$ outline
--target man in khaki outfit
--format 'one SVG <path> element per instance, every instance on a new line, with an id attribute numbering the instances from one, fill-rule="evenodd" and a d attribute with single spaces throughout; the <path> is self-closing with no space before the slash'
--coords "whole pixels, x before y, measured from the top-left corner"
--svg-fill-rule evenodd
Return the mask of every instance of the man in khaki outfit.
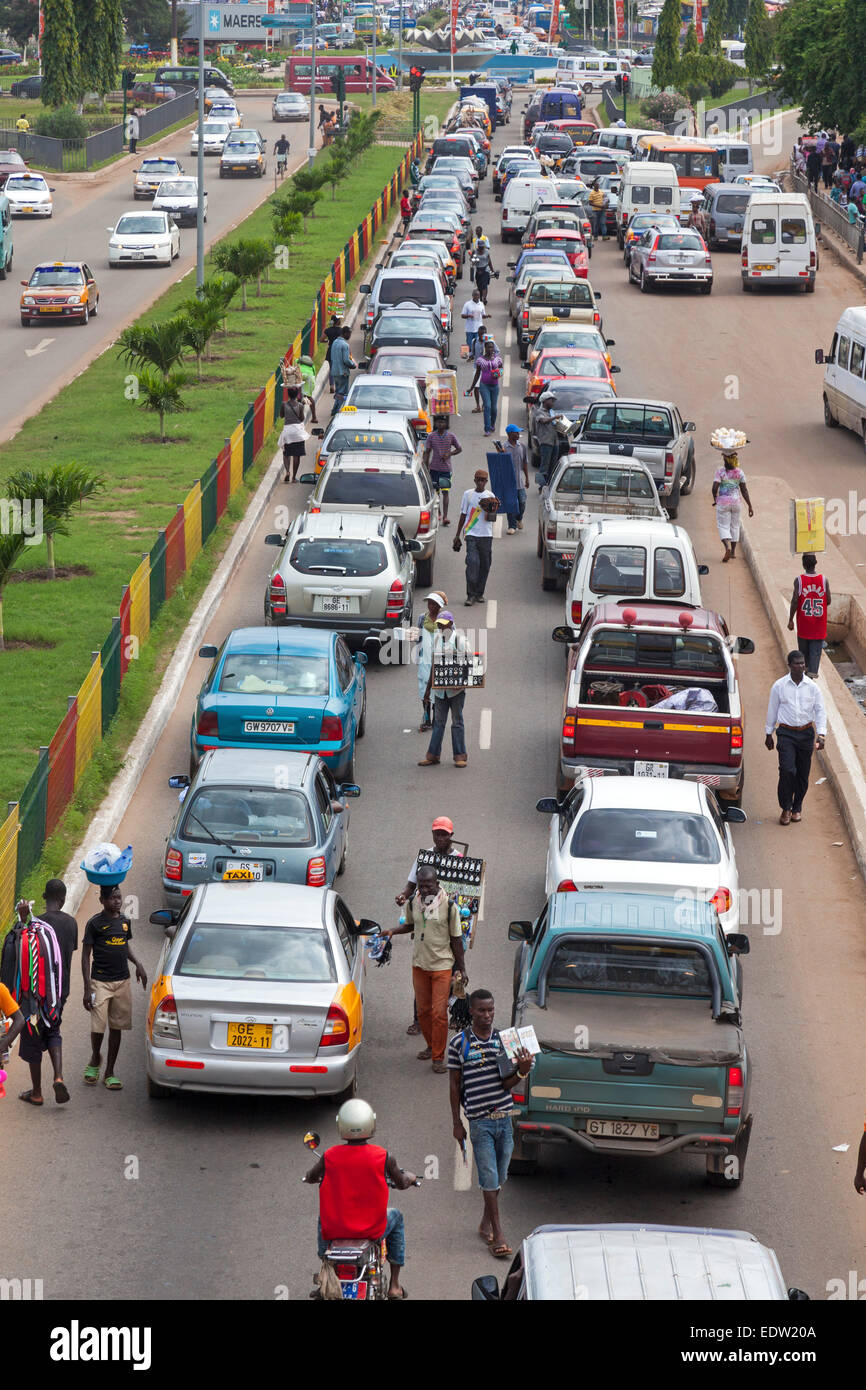
<path id="1" fill-rule="evenodd" d="M 418 1022 L 427 1046 L 418 1055 L 419 1060 L 432 1060 L 432 1070 L 441 1075 L 447 1071 L 444 1059 L 448 1032 L 448 1004 L 454 963 L 467 981 L 460 911 L 440 886 L 435 869 L 429 865 L 420 865 L 417 871 L 417 892 L 411 900 L 405 925 L 383 931 L 385 937 L 414 932 L 413 963 L 413 985 L 416 997 Z"/>

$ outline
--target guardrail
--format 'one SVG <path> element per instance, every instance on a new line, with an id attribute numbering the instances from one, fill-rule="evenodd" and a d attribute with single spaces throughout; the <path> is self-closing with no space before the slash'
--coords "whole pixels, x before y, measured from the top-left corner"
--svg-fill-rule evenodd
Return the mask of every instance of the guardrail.
<path id="1" fill-rule="evenodd" d="M 49 744 L 39 748 L 37 765 L 18 801 L 8 802 L 8 814 L 0 826 L 0 922 L 10 921 L 19 888 L 38 860 L 46 839 L 53 833 L 117 711 L 123 681 L 134 652 L 147 638 L 158 614 L 202 549 L 253 464 L 266 436 L 281 414 L 285 370 L 305 354 L 314 355 L 328 321 L 327 300 L 332 292 L 342 293 L 373 248 L 375 234 L 399 201 L 399 191 L 408 174 L 410 160 L 424 147 L 421 134 L 412 141 L 399 167 L 333 264 L 318 290 L 310 316 L 215 458 L 191 489 L 134 572 L 121 597 L 117 616 L 76 695 L 69 698 L 68 709 Z"/>
<path id="2" fill-rule="evenodd" d="M 59 139 L 2 127 L 4 144 L 18 149 L 24 159 L 39 167 L 60 172 L 77 172 L 92 168 L 121 153 L 125 142 L 123 124 L 116 123 L 86 137 L 75 139 Z M 139 117 L 139 141 L 144 141 L 193 115 L 196 109 L 197 95 L 195 89 L 189 89 L 177 97 L 148 110 Z"/>
<path id="3" fill-rule="evenodd" d="M 855 254 L 857 264 L 862 264 L 864 253 L 864 221 L 859 215 L 855 223 L 849 223 L 848 214 L 830 200 L 812 189 L 805 178 L 796 173 L 792 165 L 789 175 L 793 190 L 807 195 L 816 225 L 816 232 L 823 226 L 828 226 L 848 247 Z"/>

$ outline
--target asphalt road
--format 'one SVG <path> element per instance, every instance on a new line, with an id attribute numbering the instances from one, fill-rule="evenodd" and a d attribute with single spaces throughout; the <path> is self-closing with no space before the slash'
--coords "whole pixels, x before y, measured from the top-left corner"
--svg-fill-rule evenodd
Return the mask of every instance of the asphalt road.
<path id="1" fill-rule="evenodd" d="M 125 211 L 148 208 L 146 200 L 135 202 L 132 195 L 133 173 L 141 158 L 156 153 L 176 156 L 187 174 L 197 175 L 197 156 L 190 154 L 190 127 L 121 161 L 103 182 L 77 181 L 45 174 L 54 190 L 54 216 L 50 219 L 14 218 L 14 270 L 0 287 L 0 442 L 14 434 L 24 421 L 97 356 L 174 281 L 194 270 L 196 259 L 196 228 L 181 228 L 181 254 L 171 267 L 140 266 L 108 271 L 108 231 Z M 205 181 L 209 205 L 205 230 L 206 248 L 239 223 L 275 188 L 275 160 L 271 150 L 280 131 L 285 132 L 292 148 L 289 171 L 305 162 L 309 125 L 271 121 L 272 94 L 237 99 L 244 123 L 259 129 L 267 140 L 267 174 L 261 179 L 247 177 L 219 178 L 217 157 L 205 157 Z M 94 271 L 100 291 L 99 314 L 85 328 L 73 323 L 44 322 L 26 330 L 20 325 L 20 284 L 41 261 L 66 258 L 85 260 Z"/>
<path id="2" fill-rule="evenodd" d="M 861 458 L 858 442 L 821 431 L 819 377 L 809 361 L 814 341 L 826 341 L 839 306 L 861 297 L 844 271 L 825 261 L 815 297 L 741 295 L 737 257 L 718 255 L 712 297 L 675 292 L 644 296 L 629 286 L 613 241 L 593 253 L 590 278 L 602 288 L 606 330 L 616 341 L 619 393 L 673 398 L 697 423 L 698 486 L 679 514 L 710 570 L 703 594 L 757 650 L 739 662 L 747 714 L 745 824 L 735 830 L 741 887 L 766 890 L 764 917 L 747 925 L 753 949 L 745 964 L 745 1020 L 754 1067 L 754 1130 L 744 1186 L 734 1194 L 707 1189 L 702 1161 L 682 1154 L 649 1162 L 554 1150 L 533 1177 L 511 1180 L 503 1193 L 504 1227 L 513 1244 L 541 1222 L 639 1221 L 744 1228 L 776 1249 L 786 1280 L 817 1297 L 861 1262 L 866 1211 L 853 1192 L 853 1166 L 864 1110 L 860 1048 L 866 974 L 861 881 L 833 798 L 816 763 L 803 824 L 782 830 L 775 801 L 775 758 L 762 747 L 767 688 L 781 672 L 781 658 L 744 563 L 722 566 L 708 493 L 716 458 L 706 441 L 715 424 L 742 424 L 752 440 L 746 468 L 805 480 L 819 460 L 824 491 L 846 486 Z M 119 1095 L 82 1086 L 88 1027 L 75 988 L 63 1023 L 71 1104 L 35 1112 L 14 1099 L 28 1077 L 14 1059 L 3 1114 L 5 1173 L 28 1174 L 39 1194 L 28 1206 L 22 1269 L 4 1273 L 43 1278 L 46 1299 L 270 1299 L 284 1285 L 292 1299 L 306 1298 L 314 1268 L 315 1193 L 299 1184 L 309 1158 L 300 1141 L 309 1127 L 335 1142 L 332 1105 L 200 1096 L 153 1103 L 145 1097 L 143 1067 L 144 994 L 136 986 L 135 1031 L 124 1038 L 118 1070 L 126 1085 Z M 467 698 L 468 768 L 421 769 L 415 670 L 369 667 L 368 726 L 355 771 L 364 793 L 352 808 L 352 850 L 341 888 L 354 914 L 394 922 L 393 898 L 435 815 L 445 813 L 489 866 L 484 914 L 468 964 L 471 984 L 495 990 L 499 1024 L 508 1023 L 513 947 L 505 938 L 508 920 L 534 916 L 542 903 L 547 820 L 534 811 L 535 798 L 552 792 L 564 663 L 549 634 L 563 614 L 563 595 L 542 593 L 535 550 L 536 496 L 532 492 L 524 532 L 496 540 L 487 606 L 465 615 L 488 629 L 488 685 Z M 414 1059 L 419 1043 L 404 1032 L 411 1017 L 409 942 L 398 938 L 390 966 L 369 971 L 361 1092 L 378 1111 L 378 1140 L 430 1180 L 398 1197 L 407 1219 L 409 1257 L 404 1281 L 413 1298 L 464 1299 L 475 1274 L 502 1270 L 477 1238 L 480 1195 L 466 1189 L 451 1130 L 446 1079 Z M 135 864 L 125 889 L 137 897 L 136 949 L 152 968 L 161 940 L 146 915 L 159 904 L 163 839 L 177 804 L 166 777 L 187 767 L 189 714 L 203 670 L 194 670 L 115 839 L 135 846 Z M 271 554 L 260 542 L 275 520 L 265 517 L 206 640 L 219 641 L 232 627 L 258 622 Z M 456 495 L 485 453 L 479 415 L 452 422 L 465 447 L 456 469 Z M 437 556 L 435 581 L 463 617 L 463 562 L 446 545 Z M 523 420 L 521 368 L 510 348 L 499 424 Z M 23 1185 L 9 1180 L 0 1187 L 0 1228 L 10 1230 Z M 504 342 L 505 275 L 489 296 L 498 338 Z M 487 182 L 478 218 L 492 231 L 499 223 Z M 274 501 L 302 505 L 304 489 L 280 485 Z M 740 401 L 725 399 L 725 378 L 739 377 Z M 502 269 L 511 256 L 493 236 L 493 262 Z M 90 897 L 78 920 L 96 909 Z"/>

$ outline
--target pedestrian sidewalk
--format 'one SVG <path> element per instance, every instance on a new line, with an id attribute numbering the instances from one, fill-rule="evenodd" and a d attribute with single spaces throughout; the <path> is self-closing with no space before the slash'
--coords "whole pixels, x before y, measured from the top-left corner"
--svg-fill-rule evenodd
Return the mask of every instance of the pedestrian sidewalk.
<path id="1" fill-rule="evenodd" d="M 755 477 L 750 474 L 749 485 L 756 516 L 743 523 L 742 548 L 783 655 L 797 647 L 796 634 L 787 630 L 788 614 L 794 577 L 800 572 L 800 555 L 791 555 L 789 543 L 790 503 L 794 495 L 777 477 Z M 861 874 L 866 878 L 866 723 L 863 709 L 825 651 L 817 678 L 827 707 L 828 731 L 825 751 L 817 755 L 832 786 L 848 830 Z M 828 642 L 837 648 L 843 643 L 852 661 L 866 677 L 866 586 L 830 536 L 827 549 L 819 558 L 819 571 L 828 578 L 832 596 L 828 625 Z M 754 711 L 752 717 L 764 719 L 764 709 Z"/>
<path id="2" fill-rule="evenodd" d="M 808 197 L 816 225 L 820 227 L 820 245 L 849 269 L 862 283 L 866 285 L 866 264 L 862 264 L 864 253 L 863 229 L 860 222 L 850 224 L 845 209 L 833 203 L 823 190 L 813 191 L 805 178 L 798 174 L 791 168 L 784 176 L 788 188 L 792 191 L 803 193 Z"/>

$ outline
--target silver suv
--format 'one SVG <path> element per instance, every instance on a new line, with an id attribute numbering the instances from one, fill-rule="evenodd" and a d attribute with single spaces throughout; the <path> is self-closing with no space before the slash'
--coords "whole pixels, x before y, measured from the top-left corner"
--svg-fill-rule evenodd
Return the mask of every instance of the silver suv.
<path id="1" fill-rule="evenodd" d="M 397 521 L 389 515 L 327 512 L 300 514 L 286 535 L 270 534 L 264 543 L 280 547 L 280 554 L 270 574 L 264 597 L 265 624 L 288 624 L 337 630 L 351 646 L 378 645 L 387 639 L 389 628 L 411 624 L 415 571 L 412 555 L 421 549 L 420 541 L 406 541 Z"/>
<path id="2" fill-rule="evenodd" d="M 301 476 L 301 483 L 315 483 L 307 502 L 308 511 L 314 514 L 323 512 L 367 515 L 381 513 L 394 518 L 406 538 L 419 540 L 421 547 L 415 555 L 417 583 L 429 586 L 432 582 L 436 546 L 440 525 L 440 501 L 426 466 L 420 459 L 385 453 L 340 452 L 332 456 L 320 475 L 306 474 Z"/>

